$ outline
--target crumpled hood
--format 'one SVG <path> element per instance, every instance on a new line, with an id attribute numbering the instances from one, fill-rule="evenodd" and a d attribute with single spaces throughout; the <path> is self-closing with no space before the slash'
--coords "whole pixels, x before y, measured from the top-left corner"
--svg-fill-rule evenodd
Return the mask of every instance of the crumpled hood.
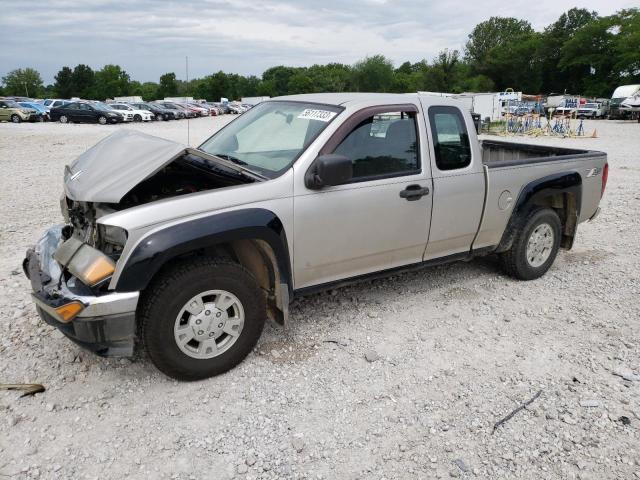
<path id="1" fill-rule="evenodd" d="M 151 176 L 186 152 L 187 147 L 182 144 L 139 132 L 124 129 L 117 131 L 90 148 L 65 168 L 64 183 L 67 196 L 76 201 L 108 203 L 117 203 L 137 184 Z"/>

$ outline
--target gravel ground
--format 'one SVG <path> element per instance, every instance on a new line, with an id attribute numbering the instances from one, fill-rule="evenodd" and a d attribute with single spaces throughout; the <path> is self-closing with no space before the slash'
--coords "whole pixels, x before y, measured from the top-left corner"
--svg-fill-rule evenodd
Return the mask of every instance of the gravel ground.
<path id="1" fill-rule="evenodd" d="M 179 383 L 162 376 L 145 358 L 104 360 L 78 348 L 37 317 L 20 266 L 25 251 L 46 227 L 61 220 L 58 203 L 64 165 L 118 126 L 0 123 L 0 163 L 2 167 L 0 253 L 0 382 L 38 382 L 47 386 L 47 392 L 22 399 L 17 392 L 0 392 L 0 474 L 3 478 L 128 479 L 431 478 L 627 479 L 640 477 L 640 254 L 640 162 L 640 124 L 606 121 L 588 123 L 588 131 L 597 128 L 598 139 L 526 138 L 524 142 L 598 149 L 608 152 L 611 171 L 600 217 L 593 223 L 581 224 L 574 250 L 562 252 L 547 276 L 532 282 L 513 281 L 500 273 L 493 258 L 438 267 L 295 300 L 288 332 L 268 325 L 254 353 L 238 367 L 225 375 L 197 383 Z M 186 143 L 186 121 L 129 126 Z M 228 118 L 197 119 L 190 124 L 192 144 L 197 145 Z M 494 423 L 540 391 L 541 395 L 492 434 Z"/>

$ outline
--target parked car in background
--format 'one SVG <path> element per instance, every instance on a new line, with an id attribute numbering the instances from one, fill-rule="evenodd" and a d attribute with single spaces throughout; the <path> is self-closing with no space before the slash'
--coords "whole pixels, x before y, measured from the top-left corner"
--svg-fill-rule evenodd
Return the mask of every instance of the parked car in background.
<path id="1" fill-rule="evenodd" d="M 175 106 L 179 109 L 185 114 L 185 118 L 194 118 L 198 117 L 198 113 L 195 110 L 188 108 L 182 104 L 178 103 L 174 103 Z"/>
<path id="2" fill-rule="evenodd" d="M 606 114 L 605 109 L 602 104 L 598 103 L 586 103 L 579 106 L 577 110 L 577 116 L 580 118 L 592 118 L 590 119 L 603 118 Z"/>
<path id="3" fill-rule="evenodd" d="M 566 116 L 571 115 L 577 110 L 575 109 L 577 108 L 573 107 L 562 106 L 557 108 L 553 111 L 554 115 L 561 115 Z"/>
<path id="4" fill-rule="evenodd" d="M 185 113 L 183 109 L 179 108 L 178 106 L 171 102 L 161 101 L 157 101 L 152 103 L 155 104 L 159 105 L 163 108 L 170 110 L 175 113 L 174 114 L 176 119 L 182 119 L 187 118 Z"/>
<path id="5" fill-rule="evenodd" d="M 61 106 L 52 108 L 50 112 L 50 117 L 51 121 L 59 121 L 62 123 L 76 122 L 81 123 L 98 123 L 102 125 L 120 123 L 124 121 L 124 116 L 120 113 L 101 102 L 94 102 L 79 101 L 67 103 Z"/>
<path id="6" fill-rule="evenodd" d="M 629 85 L 623 85 L 616 88 L 612 95 L 610 104 L 609 119 L 632 119 L 633 113 L 630 109 L 621 108 L 621 104 L 625 102 L 628 98 L 640 95 L 640 84 L 633 84 Z"/>
<path id="7" fill-rule="evenodd" d="M 189 112 L 193 115 L 189 116 L 188 114 L 188 118 L 195 118 L 201 116 L 202 116 L 202 109 L 197 109 L 187 104 L 182 102 L 178 103 L 176 101 L 176 105 L 181 108 L 186 112 Z"/>
<path id="8" fill-rule="evenodd" d="M 12 100 L 18 103 L 21 102 L 30 102 L 35 101 L 31 98 L 22 96 L 6 96 L 5 99 L 10 100 Z"/>
<path id="9" fill-rule="evenodd" d="M 175 111 L 165 108 L 158 104 L 152 103 L 136 102 L 128 104 L 137 109 L 150 111 L 154 116 L 156 120 L 162 120 L 167 121 L 176 119 Z"/>
<path id="10" fill-rule="evenodd" d="M 24 121 L 30 121 L 32 118 L 37 116 L 37 112 L 35 109 L 22 106 L 13 100 L 9 99 L 0 99 L 0 121 L 9 121 L 13 123 L 20 123 Z"/>
<path id="11" fill-rule="evenodd" d="M 26 108 L 30 108 L 36 110 L 36 114 L 31 116 L 30 121 L 34 121 L 38 122 L 49 121 L 49 114 L 46 108 L 41 104 L 34 102 L 18 102 L 19 105 Z"/>
<path id="12" fill-rule="evenodd" d="M 46 99 L 42 102 L 45 107 L 50 109 L 55 107 L 59 107 L 67 103 L 68 103 L 72 102 L 70 100 L 60 99 Z"/>
<path id="13" fill-rule="evenodd" d="M 229 113 L 234 114 L 240 114 L 244 113 L 245 109 L 239 104 L 235 103 L 229 103 L 228 105 Z"/>
<path id="14" fill-rule="evenodd" d="M 223 115 L 229 113 L 229 111 L 227 105 L 220 102 L 206 102 L 217 110 L 219 115 Z"/>
<path id="15" fill-rule="evenodd" d="M 196 111 L 197 114 L 202 117 L 203 116 L 209 116 L 210 114 L 210 108 L 205 104 L 200 104 L 192 102 L 187 102 L 183 104 L 186 107 Z"/>
<path id="16" fill-rule="evenodd" d="M 152 112 L 147 110 L 139 109 L 123 103 L 113 103 L 108 105 L 111 107 L 126 116 L 135 122 L 145 122 L 153 120 L 154 116 Z"/>

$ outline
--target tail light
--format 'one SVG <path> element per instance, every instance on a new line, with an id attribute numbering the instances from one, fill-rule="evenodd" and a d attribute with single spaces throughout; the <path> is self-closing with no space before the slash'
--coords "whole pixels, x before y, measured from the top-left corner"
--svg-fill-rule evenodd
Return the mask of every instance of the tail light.
<path id="1" fill-rule="evenodd" d="M 604 194 L 606 186 L 608 179 L 609 167 L 608 163 L 605 163 L 602 173 L 602 180 L 601 195 L 601 199 Z"/>

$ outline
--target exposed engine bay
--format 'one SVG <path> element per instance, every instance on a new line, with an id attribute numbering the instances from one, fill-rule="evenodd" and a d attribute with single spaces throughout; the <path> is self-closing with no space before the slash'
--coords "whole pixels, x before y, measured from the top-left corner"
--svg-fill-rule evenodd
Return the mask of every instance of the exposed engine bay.
<path id="1" fill-rule="evenodd" d="M 122 210 L 164 199 L 227 187 L 256 182 L 252 178 L 192 154 L 185 154 L 136 185 L 117 203 L 99 203 L 75 201 L 65 196 L 61 200 L 62 213 L 68 225 L 63 232 L 63 237 L 68 238 L 73 236 L 117 260 L 126 242 L 126 231 L 116 227 L 97 225 L 96 221 L 103 216 Z"/>

